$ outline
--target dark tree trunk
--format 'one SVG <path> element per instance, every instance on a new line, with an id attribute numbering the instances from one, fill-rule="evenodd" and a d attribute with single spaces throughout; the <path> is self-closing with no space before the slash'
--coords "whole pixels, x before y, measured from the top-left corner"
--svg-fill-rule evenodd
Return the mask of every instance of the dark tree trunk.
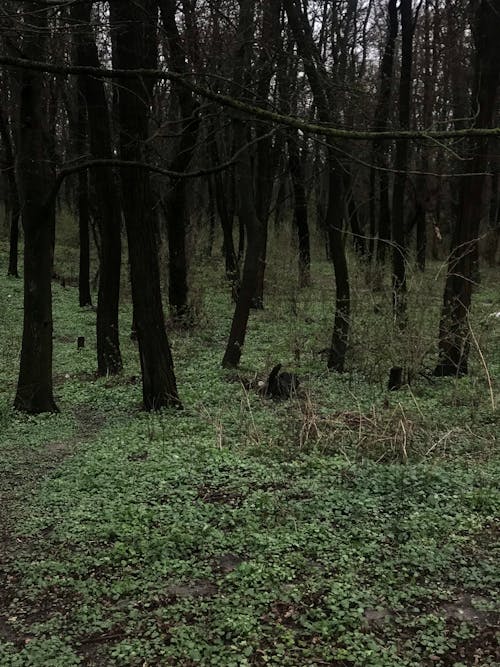
<path id="1" fill-rule="evenodd" d="M 377 104 L 374 116 L 373 130 L 382 132 L 387 129 L 391 103 L 392 81 L 393 76 L 395 45 L 398 32 L 397 0 L 389 0 L 387 4 L 388 12 L 388 28 L 386 42 L 380 66 L 380 85 Z M 372 153 L 372 169 L 379 170 L 379 204 L 377 258 L 378 262 L 384 262 L 391 234 L 391 215 L 389 199 L 389 174 L 387 170 L 387 144 L 374 139 Z M 373 175 L 371 197 L 375 203 L 376 195 L 376 176 Z"/>
<path id="2" fill-rule="evenodd" d="M 416 207 L 416 252 L 417 266 L 421 271 L 425 271 L 427 245 L 426 212 L 424 207 L 421 202 L 417 202 Z"/>
<path id="3" fill-rule="evenodd" d="M 19 196 L 15 172 L 15 161 L 11 135 L 3 110 L 0 107 L 0 137 L 4 146 L 5 160 L 4 170 L 6 187 L 6 200 L 9 204 L 6 207 L 10 214 L 9 255 L 8 271 L 7 276 L 19 277 L 18 270 L 18 251 L 20 211 Z"/>
<path id="4" fill-rule="evenodd" d="M 146 170 L 129 167 L 121 167 L 122 190 L 128 241 L 133 303 L 142 374 L 144 406 L 146 410 L 157 410 L 164 406 L 180 407 L 171 352 L 166 333 L 160 286 L 160 280 L 153 211 L 153 202 L 149 174 Z M 120 69 L 152 68 L 156 67 L 156 3 L 152 0 L 137 0 L 133 4 L 113 0 L 114 16 L 116 20 L 116 62 Z M 119 99 L 120 139 L 121 159 L 144 162 L 146 150 L 145 143 L 148 137 L 148 120 L 153 83 L 150 78 L 132 77 L 120 86 Z"/>
<path id="5" fill-rule="evenodd" d="M 340 173 L 340 169 L 336 164 L 336 160 L 333 149 L 330 149 L 329 162 L 329 192 L 326 218 L 330 250 L 334 268 L 336 287 L 336 302 L 334 324 L 330 349 L 327 365 L 329 369 L 340 372 L 344 371 L 348 340 L 350 316 L 350 296 L 348 270 L 342 235 L 343 208 L 342 203 L 342 177 Z"/>
<path id="6" fill-rule="evenodd" d="M 241 151 L 236 169 L 236 179 L 239 221 L 246 231 L 247 244 L 240 288 L 238 294 L 229 337 L 222 363 L 224 368 L 234 368 L 238 366 L 244 344 L 250 309 L 257 285 L 258 263 L 262 257 L 263 249 L 262 245 L 263 237 L 260 221 L 256 213 L 253 186 L 252 167 L 249 150 L 244 148 L 247 141 L 247 132 L 245 119 L 236 113 L 233 120 L 235 149 Z M 241 0 L 238 30 L 238 43 L 234 59 L 236 80 L 241 85 L 250 67 L 253 32 L 254 0 Z"/>
<path id="7" fill-rule="evenodd" d="M 78 173 L 77 201 L 79 236 L 79 303 L 80 307 L 91 306 L 90 276 L 90 245 L 89 228 L 90 222 L 89 193 L 88 170 L 83 170 Z M 76 151 L 78 156 L 84 154 L 86 147 L 86 137 L 87 133 L 85 108 L 83 100 L 78 99 L 78 121 L 76 131 Z"/>
<path id="8" fill-rule="evenodd" d="M 489 205 L 489 211 L 488 218 L 489 222 L 488 239 L 488 243 L 484 253 L 488 265 L 492 267 L 495 265 L 495 259 L 497 254 L 500 238 L 500 176 L 498 172 L 499 167 L 498 162 L 494 165 L 493 172 L 493 180 L 491 198 Z"/>
<path id="9" fill-rule="evenodd" d="M 215 238 L 215 226 L 216 220 L 214 187 L 213 178 L 209 177 L 207 181 L 208 209 L 208 228 L 207 251 L 207 256 L 212 257 Z"/>
<path id="10" fill-rule="evenodd" d="M 425 0 L 423 22 L 424 41 L 423 68 L 423 123 L 425 128 L 431 127 L 433 116 L 433 104 L 435 95 L 436 55 L 438 44 L 438 34 L 436 30 L 437 19 L 435 17 L 432 31 L 430 24 L 430 0 Z M 427 231 L 426 210 L 422 202 L 422 195 L 427 189 L 428 185 L 429 157 L 428 149 L 424 145 L 421 166 L 421 170 L 424 175 L 416 182 L 422 186 L 417 194 L 416 215 L 416 261 L 419 271 L 425 271 L 427 244 Z M 431 53 L 433 49 L 432 68 L 431 70 Z M 431 38 L 434 43 L 432 50 L 431 46 Z"/>
<path id="11" fill-rule="evenodd" d="M 223 234 L 223 249 L 225 261 L 225 268 L 226 278 L 234 284 L 238 282 L 238 264 L 233 237 L 233 212 L 228 205 L 224 187 L 223 176 L 219 171 L 214 174 L 214 192 L 215 200 Z M 217 143 L 216 130 L 216 124 L 209 117 L 209 121 L 210 132 L 212 136 L 210 143 L 210 154 L 213 166 L 220 164 L 221 160 Z"/>
<path id="12" fill-rule="evenodd" d="M 184 320 L 189 311 L 186 245 L 186 235 L 188 224 L 188 213 L 186 197 L 186 181 L 182 179 L 173 179 L 166 203 L 166 217 L 169 251 L 169 305 L 174 318 Z M 174 85 L 178 100 L 182 119 L 181 134 L 177 152 L 169 167 L 172 171 L 181 172 L 187 170 L 195 150 L 200 124 L 198 105 L 191 91 L 181 85 Z M 160 0 L 159 4 L 164 29 L 168 42 L 170 66 L 174 71 L 189 75 L 181 39 L 176 22 L 176 0 Z"/>
<path id="13" fill-rule="evenodd" d="M 239 289 L 229 337 L 222 363 L 224 368 L 236 368 L 239 363 L 245 339 L 249 314 L 257 283 L 257 267 L 262 255 L 262 242 L 263 236 L 254 206 L 251 160 L 247 150 L 241 156 L 237 168 L 237 179 L 239 210 L 239 218 L 247 233 L 247 244 L 241 282 Z M 234 120 L 235 135 L 240 146 L 244 145 L 246 141 L 246 133 L 244 120 Z"/>
<path id="14" fill-rule="evenodd" d="M 294 130 L 290 130 L 288 134 L 288 139 L 287 144 L 288 148 L 289 168 L 291 178 L 294 197 L 294 210 L 293 214 L 294 224 L 297 230 L 299 254 L 299 283 L 301 287 L 307 287 L 310 283 L 310 266 L 311 262 L 310 247 L 310 236 L 309 232 L 307 199 L 305 187 L 305 153 L 302 157 L 298 143 L 298 132 Z"/>
<path id="15" fill-rule="evenodd" d="M 434 372 L 435 376 L 460 375 L 467 374 L 470 335 L 469 316 L 474 277 L 477 272 L 477 249 L 482 203 L 488 164 L 488 140 L 484 138 L 470 139 L 472 160 L 467 166 L 467 174 L 460 179 L 460 199 L 459 214 L 453 235 L 451 250 L 449 257 L 439 333 L 439 359 Z M 500 0 L 478 0 L 473 30 L 476 48 L 475 83 L 472 99 L 474 116 L 478 127 L 493 127 L 495 115 L 495 101 L 500 75 L 498 64 L 500 60 Z"/>
<path id="16" fill-rule="evenodd" d="M 402 325 L 406 322 L 406 295 L 407 289 L 406 270 L 407 258 L 405 216 L 405 194 L 409 156 L 409 142 L 405 140 L 397 140 L 396 145 L 394 186 L 393 199 L 392 224 L 393 250 L 393 310 L 395 319 Z M 401 68 L 399 92 L 399 123 L 400 129 L 405 130 L 409 129 L 410 121 L 410 109 L 412 74 L 412 59 L 414 24 L 412 13 L 412 0 L 401 0 L 400 4 L 401 20 L 401 35 L 402 39 Z"/>
<path id="17" fill-rule="evenodd" d="M 121 258 L 121 206 L 114 174 L 110 167 L 101 166 L 92 168 L 90 179 L 97 202 L 93 209 L 100 237 L 99 258 L 99 280 L 96 331 L 97 339 L 97 358 L 99 375 L 117 374 L 123 369 L 119 341 L 119 326 L 118 322 Z M 113 148 L 109 112 L 103 81 L 95 77 L 83 76 L 79 85 L 87 107 L 90 150 L 94 158 L 113 158 Z M 76 3 L 71 8 L 71 16 L 76 25 L 75 39 L 76 43 L 76 59 L 78 64 L 99 67 L 99 60 L 93 31 L 90 24 L 91 16 L 91 2 Z"/>
<path id="18" fill-rule="evenodd" d="M 53 331 L 51 281 L 53 262 L 53 245 L 55 225 L 54 201 L 46 202 L 54 183 L 54 176 L 46 159 L 47 149 L 45 142 L 47 117 L 44 111 L 46 105 L 43 73 L 23 69 L 20 74 L 20 94 L 17 174 L 25 239 L 24 248 L 24 322 L 19 377 L 14 405 L 16 409 L 31 413 L 53 412 L 58 410 L 53 396 L 52 375 Z M 37 12 L 30 12 L 33 3 L 24 3 L 27 19 L 24 27 L 23 46 L 23 56 L 32 60 L 47 58 L 47 12 L 39 8 Z"/>
<path id="19" fill-rule="evenodd" d="M 19 278 L 18 267 L 19 228 L 20 212 L 19 207 L 15 208 L 11 203 L 10 214 L 10 222 L 9 245 L 9 256 L 8 271 L 7 275 Z"/>
<path id="20" fill-rule="evenodd" d="M 357 207 L 354 195 L 352 179 L 350 171 L 344 170 L 343 179 L 343 183 L 347 201 L 347 211 L 352 234 L 352 241 L 354 249 L 357 255 L 362 258 L 366 255 L 365 238 L 362 231 Z"/>
<path id="21" fill-rule="evenodd" d="M 341 167 L 338 163 L 333 146 L 330 142 L 327 155 L 329 188 L 326 220 L 329 248 L 334 267 L 336 290 L 335 316 L 330 353 L 327 363 L 329 370 L 344 371 L 350 323 L 350 290 L 347 264 L 342 235 L 343 208 Z M 327 74 L 318 56 L 307 17 L 301 12 L 299 3 L 292 0 L 283 0 L 290 26 L 296 39 L 299 53 L 302 57 L 306 74 L 311 88 L 321 123 L 331 123 L 333 119 L 334 101 L 331 86 L 329 86 Z"/>
<path id="22" fill-rule="evenodd" d="M 371 167 L 369 178 L 369 203 L 368 207 L 369 223 L 368 257 L 371 263 L 375 253 L 376 227 L 376 213 L 377 209 L 376 204 L 376 172 L 374 166 Z"/>
<path id="23" fill-rule="evenodd" d="M 277 156 L 277 148 L 273 143 L 273 137 L 268 135 L 269 129 L 266 124 L 256 123 L 255 133 L 258 140 L 256 153 L 255 172 L 255 208 L 263 238 L 261 243 L 262 253 L 258 265 L 256 289 L 252 304 L 254 308 L 260 309 L 264 308 L 264 279 L 265 275 L 269 212 L 272 196 L 274 178 L 278 161 Z M 263 3 L 262 33 L 260 44 L 260 51 L 256 67 L 259 74 L 257 83 L 256 100 L 257 104 L 265 108 L 268 106 L 269 91 L 274 68 L 274 54 L 278 51 L 276 47 L 280 34 L 280 16 L 281 2 L 277 0 Z"/>

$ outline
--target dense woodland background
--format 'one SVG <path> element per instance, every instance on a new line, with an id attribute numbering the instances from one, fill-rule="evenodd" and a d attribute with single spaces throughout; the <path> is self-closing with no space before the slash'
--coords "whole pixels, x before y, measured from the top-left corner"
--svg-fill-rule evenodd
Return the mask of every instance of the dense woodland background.
<path id="1" fill-rule="evenodd" d="M 0 663 L 1 667 L 260 666 L 462 667 L 498 664 L 498 415 L 500 364 L 500 0 L 29 0 L 0 2 Z"/>
<path id="2" fill-rule="evenodd" d="M 102 376 L 122 370 L 118 322 L 123 226 L 126 232 L 134 314 L 133 330 L 138 342 L 146 409 L 180 404 L 165 324 L 161 283 L 165 284 L 170 318 L 194 327 L 191 269 L 194 256 L 218 256 L 222 236 L 223 267 L 236 306 L 221 364 L 237 368 L 242 353 L 250 310 L 265 307 L 269 239 L 276 230 L 291 229 L 298 276 L 289 276 L 301 289 L 311 283 L 311 243 L 322 246 L 333 266 L 335 290 L 327 365 L 332 371 L 345 371 L 352 317 L 352 274 L 362 272 L 377 290 L 386 275 L 392 276 L 393 324 L 409 334 L 407 305 L 408 275 L 425 269 L 428 258 L 448 262 L 434 375 L 466 375 L 471 341 L 469 314 L 474 284 L 480 281 L 481 265 L 495 266 L 499 240 L 498 107 L 496 96 L 499 74 L 498 6 L 496 2 L 296 2 L 151 2 L 4 3 L 2 10 L 2 98 L 3 200 L 10 231 L 9 275 L 18 275 L 19 217 L 24 228 L 25 319 L 16 408 L 34 413 L 56 409 L 52 387 L 52 317 L 51 290 L 56 220 L 74 215 L 79 225 L 79 298 L 81 307 L 92 304 L 91 281 L 97 283 L 97 370 Z M 393 371 L 398 387 L 405 381 L 406 359 L 398 359 Z M 95 243 L 99 267 L 90 267 Z"/>

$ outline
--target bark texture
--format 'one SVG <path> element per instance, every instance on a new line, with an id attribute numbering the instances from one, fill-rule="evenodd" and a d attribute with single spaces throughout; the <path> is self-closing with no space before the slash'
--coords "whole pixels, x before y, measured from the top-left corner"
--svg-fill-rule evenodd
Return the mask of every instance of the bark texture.
<path id="1" fill-rule="evenodd" d="M 46 158 L 47 150 L 45 139 L 47 128 L 46 100 L 47 84 L 44 74 L 24 69 L 20 75 L 20 94 L 17 174 L 25 239 L 24 248 L 24 318 L 19 377 L 14 405 L 18 410 L 30 413 L 55 412 L 57 408 L 54 398 L 52 381 L 53 331 L 51 279 L 53 264 L 55 221 L 54 202 L 46 200 L 54 184 L 54 175 Z M 47 13 L 42 6 L 34 7 L 34 3 L 25 3 L 26 19 L 23 43 L 23 56 L 29 59 L 45 58 L 47 54 L 48 31 L 47 24 Z"/>
<path id="2" fill-rule="evenodd" d="M 166 333 L 160 286 L 160 281 L 153 209 L 153 202 L 149 172 L 132 167 L 121 167 L 121 174 L 124 210 L 128 241 L 134 315 L 141 364 L 144 408 L 148 410 L 157 410 L 165 406 L 180 407 L 171 352 Z M 116 60 L 118 67 L 125 69 L 145 68 L 156 66 L 156 26 L 157 20 L 156 3 L 151 0 L 138 0 L 132 4 L 114 0 L 113 4 L 116 23 Z M 145 161 L 145 143 L 148 137 L 148 120 L 153 84 L 152 80 L 133 75 L 119 90 L 120 147 L 121 157 L 125 160 Z"/>

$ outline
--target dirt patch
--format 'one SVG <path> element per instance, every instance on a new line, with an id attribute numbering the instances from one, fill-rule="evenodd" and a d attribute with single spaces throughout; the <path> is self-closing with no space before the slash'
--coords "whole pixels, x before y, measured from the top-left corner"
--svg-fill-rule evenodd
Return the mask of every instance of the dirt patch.
<path id="1" fill-rule="evenodd" d="M 451 603 L 443 604 L 439 611 L 443 613 L 447 619 L 465 622 L 480 628 L 496 626 L 500 626 L 500 612 L 496 611 L 488 611 L 476 608 L 477 606 L 489 602 L 484 599 L 474 599 L 469 595 L 463 595 L 458 600 Z"/>
<path id="2" fill-rule="evenodd" d="M 233 490 L 222 487 L 199 486 L 197 497 L 204 502 L 212 504 L 227 504 L 233 507 L 240 507 L 244 499 L 243 495 Z"/>

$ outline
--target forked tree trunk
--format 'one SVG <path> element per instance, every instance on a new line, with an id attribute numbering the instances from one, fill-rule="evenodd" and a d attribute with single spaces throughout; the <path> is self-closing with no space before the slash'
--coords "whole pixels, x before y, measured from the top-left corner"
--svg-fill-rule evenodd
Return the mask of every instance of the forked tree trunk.
<path id="1" fill-rule="evenodd" d="M 477 273 L 477 248 L 483 196 L 488 165 L 488 140 L 484 138 L 470 139 L 472 159 L 460 181 L 460 191 L 459 212 L 452 239 L 452 245 L 449 257 L 439 332 L 439 358 L 434 372 L 436 376 L 462 375 L 467 374 L 470 342 L 470 331 L 469 316 L 474 278 Z M 478 127 L 484 128 L 493 126 L 495 115 L 495 102 L 500 76 L 499 64 L 500 58 L 500 0 L 478 0 L 473 31 L 476 47 L 475 82 L 472 99 L 473 116 Z"/>
<path id="2" fill-rule="evenodd" d="M 24 318 L 19 377 L 14 405 L 19 410 L 30 413 L 55 412 L 57 408 L 53 394 L 52 376 L 53 332 L 51 284 L 55 222 L 54 201 L 47 202 L 47 195 L 52 191 L 54 176 L 46 159 L 47 147 L 44 140 L 47 130 L 46 123 L 44 74 L 35 71 L 20 70 L 20 96 L 17 174 L 25 239 L 24 248 Z M 47 11 L 39 9 L 31 13 L 32 3 L 25 3 L 26 21 L 24 26 L 23 49 L 25 58 L 33 60 L 47 58 Z"/>
<path id="3" fill-rule="evenodd" d="M 165 406 L 180 407 L 171 352 L 166 333 L 160 286 L 160 279 L 153 210 L 153 201 L 149 172 L 132 167 L 121 167 L 121 173 L 124 210 L 128 241 L 134 315 L 141 364 L 144 406 L 146 410 L 157 410 Z M 122 69 L 152 68 L 156 67 L 156 3 L 152 0 L 137 0 L 133 3 L 124 3 L 119 0 L 113 0 L 116 21 L 116 64 Z M 145 144 L 148 137 L 148 120 L 153 83 L 139 76 L 134 76 L 122 83 L 119 94 L 120 140 L 121 159 L 145 162 L 146 149 Z"/>

